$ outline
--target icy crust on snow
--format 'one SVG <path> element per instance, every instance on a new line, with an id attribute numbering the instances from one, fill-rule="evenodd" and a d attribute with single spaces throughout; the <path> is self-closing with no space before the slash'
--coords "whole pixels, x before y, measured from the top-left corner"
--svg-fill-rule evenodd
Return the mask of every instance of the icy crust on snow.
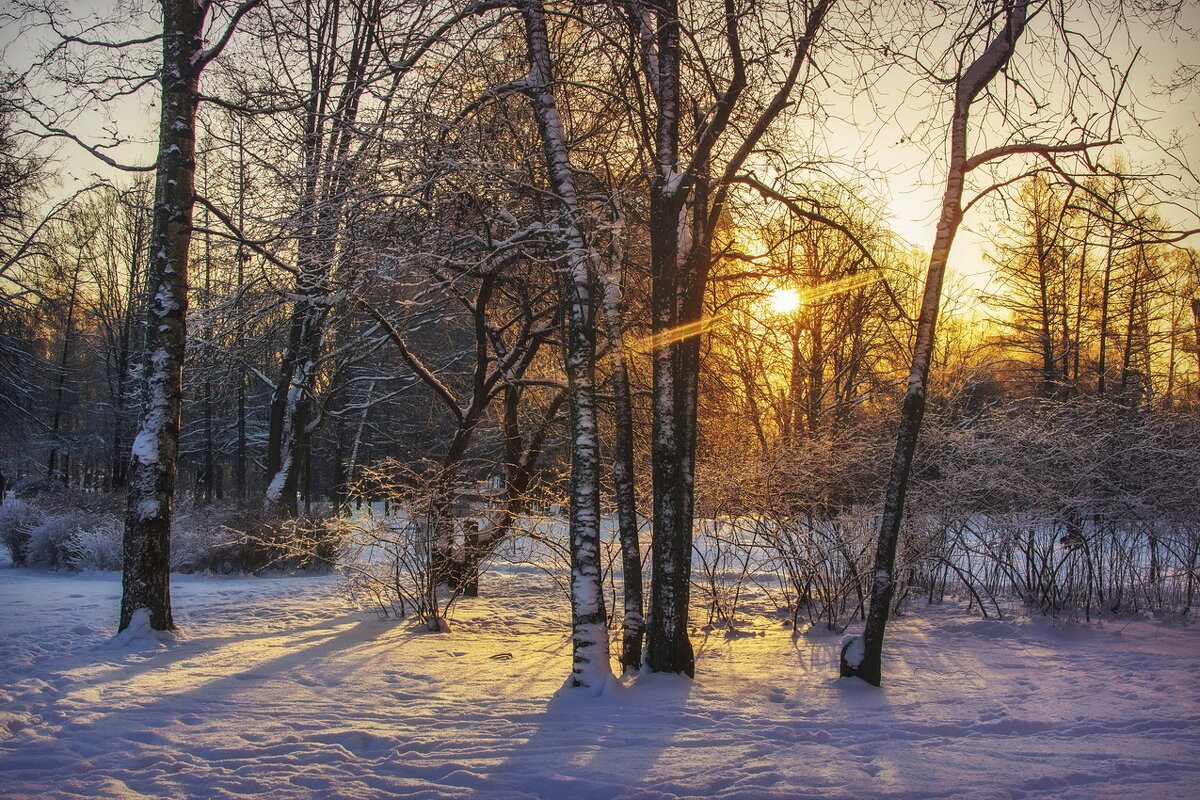
<path id="1" fill-rule="evenodd" d="M 0 569 L 0 794 L 5 800 L 85 798 L 371 798 L 604 799 L 987 798 L 1090 800 L 1195 798 L 1200 772 L 1200 627 L 1142 621 L 1087 625 L 979 620 L 957 607 L 919 608 L 889 626 L 883 690 L 836 678 L 839 635 L 795 635 L 769 614 L 746 618 L 746 638 L 694 632 L 698 680 L 656 674 L 608 681 L 600 695 L 563 687 L 572 657 L 566 597 L 531 569 L 485 576 L 483 598 L 462 600 L 450 634 L 433 634 L 344 605 L 334 577 L 260 578 L 175 577 L 176 620 L 188 637 L 167 648 L 123 650 L 110 644 L 120 596 L 118 577 L 102 573 L 73 576 Z M 767 610 L 768 597 L 749 596 Z"/>

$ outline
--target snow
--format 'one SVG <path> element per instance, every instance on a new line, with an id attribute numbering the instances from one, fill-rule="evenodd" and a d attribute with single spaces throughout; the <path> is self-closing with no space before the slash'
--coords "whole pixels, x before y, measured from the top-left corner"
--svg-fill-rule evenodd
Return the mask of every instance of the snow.
<path id="1" fill-rule="evenodd" d="M 483 798 L 506 800 L 545 798 L 1066 798 L 1193 798 L 1200 778 L 1200 629 L 1180 622 L 1145 620 L 1070 625 L 1046 620 L 978 620 L 956 605 L 915 609 L 888 628 L 884 689 L 835 678 L 840 636 L 816 631 L 797 637 L 750 591 L 763 613 L 742 612 L 744 637 L 694 631 L 698 680 L 650 674 L 609 682 L 600 693 L 564 688 L 572 657 L 566 598 L 531 568 L 514 566 L 485 576 L 483 598 L 460 601 L 451 633 L 433 634 L 347 606 L 335 576 L 244 578 L 174 576 L 172 591 L 182 635 L 165 642 L 143 632 L 112 639 L 120 594 L 119 577 L 108 572 L 73 575 L 0 568 L 0 769 L 0 798 L 42 798 Z"/>
<path id="2" fill-rule="evenodd" d="M 153 423 L 143 426 L 138 433 L 133 443 L 132 450 L 133 457 L 146 465 L 152 465 L 158 463 L 158 444 L 157 431 Z"/>
<path id="3" fill-rule="evenodd" d="M 148 609 L 136 609 L 131 616 L 129 626 L 105 643 L 104 647 L 128 650 L 156 649 L 167 646 L 176 641 L 177 636 L 170 632 L 154 630 L 150 622 L 150 613 Z"/>
<path id="4" fill-rule="evenodd" d="M 842 647 L 846 664 L 855 669 L 861 665 L 865 655 L 865 642 L 862 636 L 847 637 L 843 640 Z"/>

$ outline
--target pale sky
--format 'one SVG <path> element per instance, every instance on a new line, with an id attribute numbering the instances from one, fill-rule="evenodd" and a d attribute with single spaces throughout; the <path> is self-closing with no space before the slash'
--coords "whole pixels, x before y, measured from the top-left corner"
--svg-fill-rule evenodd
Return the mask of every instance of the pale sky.
<path id="1" fill-rule="evenodd" d="M 882 178 L 875 187 L 890 198 L 888 207 L 895 231 L 913 244 L 926 250 L 932 243 L 943 177 L 940 132 L 926 126 L 923 138 L 911 139 L 931 113 L 927 100 L 904 91 L 913 85 L 912 79 L 895 74 L 880 81 L 874 88 L 875 108 L 869 107 L 864 96 L 854 100 L 840 100 L 824 130 L 825 146 L 835 158 L 857 166 L 844 172 L 847 178 L 860 179 L 863 166 Z M 1192 167 L 1200 170 L 1200 86 L 1168 97 L 1160 89 L 1181 62 L 1197 60 L 1195 39 L 1185 32 L 1173 40 L 1145 29 L 1137 31 L 1135 42 L 1109 41 L 1105 50 L 1120 67 L 1126 66 L 1140 46 L 1140 57 L 1131 72 L 1126 97 L 1132 100 L 1154 136 L 1162 141 L 1177 135 L 1180 142 L 1173 155 Z M 71 128 L 82 138 L 96 141 L 109 125 L 134 142 L 107 152 L 125 163 L 145 163 L 152 159 L 157 112 L 153 104 L 156 86 L 147 86 L 137 94 L 109 104 L 104 110 L 77 115 Z M 988 266 L 983 258 L 989 209 L 985 206 L 969 215 L 955 245 L 951 268 L 981 289 L 986 283 Z M 88 182 L 93 174 L 112 176 L 114 172 L 70 143 L 61 143 L 63 192 Z M 0 34 L 6 64 L 15 69 L 25 67 L 42 38 L 9 24 Z M 1134 137 L 1127 137 L 1123 150 L 1131 161 L 1161 162 L 1164 158 Z M 1193 195 L 1187 213 L 1175 212 L 1174 221 L 1184 227 L 1199 227 L 1200 210 Z M 1200 29 L 1200 4 L 1190 3 L 1183 18 L 1184 28 Z M 97 3 L 97 8 L 108 9 L 108 3 Z"/>

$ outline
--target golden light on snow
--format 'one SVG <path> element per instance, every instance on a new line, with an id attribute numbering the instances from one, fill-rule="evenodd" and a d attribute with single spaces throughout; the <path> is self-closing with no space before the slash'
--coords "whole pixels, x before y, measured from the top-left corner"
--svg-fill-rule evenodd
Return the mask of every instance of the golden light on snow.
<path id="1" fill-rule="evenodd" d="M 767 298 L 768 306 L 775 314 L 792 314 L 800 308 L 802 299 L 799 291 L 793 288 L 779 288 L 770 293 Z"/>

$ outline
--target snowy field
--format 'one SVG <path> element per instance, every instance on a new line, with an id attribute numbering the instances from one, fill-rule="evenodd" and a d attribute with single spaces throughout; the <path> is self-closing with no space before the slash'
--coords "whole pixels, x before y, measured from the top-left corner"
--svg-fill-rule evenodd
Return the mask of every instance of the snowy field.
<path id="1" fill-rule="evenodd" d="M 0 798 L 563 798 L 745 798 L 1178 798 L 1200 798 L 1200 627 L 1150 621 L 1067 625 L 1046 621 L 982 621 L 948 606 L 900 619 L 890 637 L 884 690 L 833 679 L 838 636 L 794 636 L 775 618 L 760 615 L 738 639 L 697 631 L 699 680 L 653 677 L 612 685 L 599 697 L 556 695 L 569 667 L 563 599 L 532 576 L 489 574 L 484 598 L 461 603 L 452 633 L 432 634 L 346 606 L 334 577 L 240 578 L 176 577 L 173 592 L 184 639 L 170 644 L 109 641 L 119 595 L 118 575 L 52 575 L 4 568 L 0 578 Z"/>

